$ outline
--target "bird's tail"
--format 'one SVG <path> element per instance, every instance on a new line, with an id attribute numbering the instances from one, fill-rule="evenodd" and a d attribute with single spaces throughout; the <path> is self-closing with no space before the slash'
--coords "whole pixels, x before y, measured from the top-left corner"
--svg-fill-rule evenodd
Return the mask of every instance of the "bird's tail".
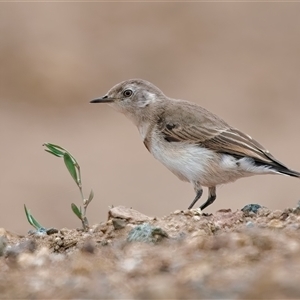
<path id="1" fill-rule="evenodd" d="M 267 153 L 263 153 L 269 158 L 270 162 L 270 163 L 268 164 L 271 169 L 279 173 L 280 174 L 286 175 L 298 178 L 300 178 L 300 172 L 295 171 L 290 169 L 287 167 L 282 163 L 273 157 L 270 153 L 266 152 Z"/>
<path id="2" fill-rule="evenodd" d="M 277 171 L 282 174 L 287 175 L 298 178 L 300 178 L 300 173 L 296 171 L 286 168 L 278 168 Z"/>

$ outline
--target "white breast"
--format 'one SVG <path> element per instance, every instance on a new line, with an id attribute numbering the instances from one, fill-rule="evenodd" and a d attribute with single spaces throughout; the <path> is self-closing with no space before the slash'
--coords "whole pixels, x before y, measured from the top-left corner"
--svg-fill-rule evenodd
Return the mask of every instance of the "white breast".
<path id="1" fill-rule="evenodd" d="M 152 136 L 151 143 L 151 148 L 150 150 L 154 157 L 160 161 L 164 165 L 172 172 L 176 175 L 182 180 L 192 182 L 202 181 L 201 179 L 208 178 L 211 166 L 212 161 L 216 159 L 215 154 L 213 151 L 200 147 L 197 145 L 193 145 L 182 143 L 170 143 L 158 137 Z M 204 180 L 201 184 L 205 185 Z"/>

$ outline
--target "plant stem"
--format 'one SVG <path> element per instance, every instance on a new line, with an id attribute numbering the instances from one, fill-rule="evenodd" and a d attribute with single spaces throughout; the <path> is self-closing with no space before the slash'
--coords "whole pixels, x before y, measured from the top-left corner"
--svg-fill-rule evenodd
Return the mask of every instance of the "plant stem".
<path id="1" fill-rule="evenodd" d="M 83 209 L 81 221 L 82 221 L 82 224 L 84 231 L 88 231 L 87 230 L 89 227 L 88 218 L 87 220 L 86 213 L 87 208 L 86 199 L 84 197 L 82 188 L 81 175 L 80 167 L 76 162 L 76 166 L 78 173 L 78 180 L 77 184 L 79 188 L 83 204 Z"/>
<path id="2" fill-rule="evenodd" d="M 84 231 L 88 231 L 87 230 L 89 227 L 88 218 L 87 220 L 86 213 L 87 206 L 85 203 L 83 207 L 82 220 L 81 219 Z"/>

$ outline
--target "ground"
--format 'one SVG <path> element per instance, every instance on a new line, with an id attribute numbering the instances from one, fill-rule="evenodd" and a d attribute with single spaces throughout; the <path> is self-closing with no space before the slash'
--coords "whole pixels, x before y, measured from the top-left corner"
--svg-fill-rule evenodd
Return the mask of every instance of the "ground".
<path id="1" fill-rule="evenodd" d="M 70 229 L 52 230 L 49 235 L 33 233 L 23 236 L 18 236 L 2 229 L 0 233 L 0 281 L 1 299 L 19 299 L 23 298 L 42 299 L 80 298 L 85 299 L 99 298 L 114 299 L 132 298 L 137 299 L 180 299 L 184 298 L 217 299 L 231 298 L 248 299 L 283 299 L 300 297 L 299 277 L 300 273 L 300 207 L 273 211 L 253 205 L 237 211 L 221 210 L 209 215 L 197 210 L 176 211 L 167 216 L 160 218 L 149 217 L 129 208 L 120 206 L 109 209 L 107 221 L 93 226 L 86 232 L 79 229 Z"/>

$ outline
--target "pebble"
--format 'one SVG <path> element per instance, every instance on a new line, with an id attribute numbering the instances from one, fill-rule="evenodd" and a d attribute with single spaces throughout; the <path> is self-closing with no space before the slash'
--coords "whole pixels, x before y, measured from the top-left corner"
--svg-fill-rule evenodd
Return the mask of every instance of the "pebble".
<path id="1" fill-rule="evenodd" d="M 249 204 L 245 206 L 241 209 L 241 210 L 246 213 L 250 213 L 249 214 L 251 213 L 256 214 L 261 207 L 262 209 L 261 205 L 257 204 Z"/>
<path id="2" fill-rule="evenodd" d="M 284 223 L 281 221 L 276 219 L 272 219 L 268 224 L 269 227 L 278 228 L 282 228 L 284 227 Z"/>
<path id="3" fill-rule="evenodd" d="M 167 238 L 168 236 L 167 232 L 166 232 L 162 229 L 158 227 L 153 226 L 148 223 L 144 223 L 135 227 L 128 233 L 127 240 L 128 242 L 132 242 L 136 241 L 137 242 L 154 243 L 164 238 Z"/>
<path id="4" fill-rule="evenodd" d="M 251 228 L 253 228 L 254 227 L 254 223 L 250 221 L 249 221 L 246 223 L 246 227 Z"/>

